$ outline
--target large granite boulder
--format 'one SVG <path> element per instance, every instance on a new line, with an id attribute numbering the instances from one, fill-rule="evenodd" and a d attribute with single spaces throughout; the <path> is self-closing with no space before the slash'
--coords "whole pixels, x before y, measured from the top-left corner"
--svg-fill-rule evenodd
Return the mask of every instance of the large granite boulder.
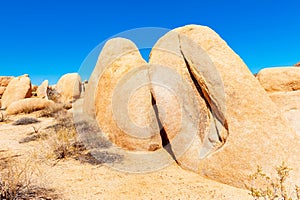
<path id="1" fill-rule="evenodd" d="M 63 103 L 71 103 L 80 98 L 81 94 L 81 90 L 82 86 L 81 79 L 80 75 L 77 73 L 70 73 L 62 76 L 59 80 L 56 86 L 56 90 L 60 95 L 60 101 Z"/>
<path id="2" fill-rule="evenodd" d="M 24 99 L 16 101 L 9 105 L 6 111 L 6 113 L 10 115 L 22 113 L 31 113 L 35 111 L 46 109 L 50 109 L 55 103 L 46 99 L 36 98 L 27 98 L 25 99 Z"/>
<path id="3" fill-rule="evenodd" d="M 124 38 L 114 38 L 112 39 L 107 41 L 102 49 L 95 67 L 88 82 L 85 92 L 85 96 L 83 106 L 83 111 L 90 116 L 94 118 L 95 116 L 95 93 L 98 82 L 101 75 L 104 71 L 108 65 L 110 65 L 124 53 L 132 51 L 132 43 L 130 43 L 124 42 Z"/>
<path id="4" fill-rule="evenodd" d="M 152 101 L 149 84 L 148 68 L 147 64 L 140 54 L 136 46 L 130 40 L 118 38 L 108 41 L 103 50 L 103 52 L 109 55 L 113 55 L 112 58 L 101 62 L 106 65 L 104 69 L 97 69 L 102 71 L 95 89 L 95 94 L 94 98 L 96 119 L 100 128 L 114 144 L 128 150 L 142 151 L 155 150 L 161 146 L 161 142 L 157 123 L 152 105 Z M 119 55 L 114 51 L 116 46 L 124 51 L 119 51 Z M 143 86 L 140 84 L 147 83 Z M 89 98 L 93 98 L 92 94 Z"/>
<path id="5" fill-rule="evenodd" d="M 9 105 L 15 101 L 17 101 L 26 98 L 31 97 L 31 82 L 29 77 L 27 76 L 29 75 L 22 75 L 24 76 L 17 77 L 11 80 L 7 86 L 3 94 L 2 99 L 2 103 L 1 107 L 2 109 L 6 109 Z"/>
<path id="6" fill-rule="evenodd" d="M 191 69 L 189 73 L 194 80 L 195 84 L 200 87 L 199 92 L 207 103 L 207 111 L 211 111 L 214 121 L 213 126 L 206 129 L 211 130 L 217 130 L 217 134 L 210 134 L 219 137 L 208 140 L 212 144 L 217 144 L 215 148 L 211 148 L 210 153 L 202 157 L 201 151 L 205 142 L 198 133 L 196 135 L 190 148 L 181 156 L 177 156 L 177 160 L 180 165 L 212 179 L 234 186 L 243 187 L 248 175 L 256 170 L 257 165 L 261 166 L 269 173 L 273 172 L 273 167 L 279 165 L 283 160 L 294 169 L 292 177 L 295 183 L 300 172 L 300 138 L 290 126 L 287 120 L 282 115 L 278 108 L 272 101 L 256 79 L 251 73 L 240 57 L 214 31 L 207 27 L 194 25 L 190 25 L 173 30 L 178 37 L 169 37 L 170 33 L 164 36 L 152 50 L 150 59 L 150 63 L 160 64 L 174 69 L 185 68 Z M 174 155 L 181 155 L 183 150 L 178 143 L 174 144 L 170 141 Z M 166 133 L 171 136 L 175 133 L 169 129 L 170 125 L 166 124 Z M 162 94 L 154 96 L 157 102 L 164 98 Z M 183 98 L 186 93 L 179 93 L 179 98 Z M 175 60 L 168 55 L 175 54 Z M 205 122 L 201 126 L 206 127 Z M 223 84 L 219 85 L 221 80 Z M 189 94 L 185 97 L 189 98 Z"/>
<path id="7" fill-rule="evenodd" d="M 258 73 L 257 77 L 260 83 L 264 89 L 268 92 L 280 92 L 291 91 L 300 90 L 300 68 L 292 67 L 278 67 L 276 68 L 267 68 L 263 69 Z"/>

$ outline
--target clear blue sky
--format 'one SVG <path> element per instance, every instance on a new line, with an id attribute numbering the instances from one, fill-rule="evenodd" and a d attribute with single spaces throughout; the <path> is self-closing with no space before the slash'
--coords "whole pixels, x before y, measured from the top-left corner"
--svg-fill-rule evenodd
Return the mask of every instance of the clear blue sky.
<path id="1" fill-rule="evenodd" d="M 49 79 L 51 83 L 55 83 L 60 76 L 65 73 L 78 71 L 80 66 L 84 59 L 92 49 L 104 40 L 120 32 L 139 27 L 162 27 L 170 29 L 187 24 L 199 24 L 209 26 L 219 33 L 238 54 L 242 57 L 253 73 L 264 67 L 288 65 L 294 64 L 300 60 L 300 1 L 295 0 L 285 1 L 270 0 L 266 1 L 250 0 L 223 1 L 219 0 L 169 1 L 108 1 L 86 0 L 79 1 L 73 0 L 0 0 L 0 75 L 14 75 L 29 74 L 35 84 L 39 84 L 43 79 Z"/>

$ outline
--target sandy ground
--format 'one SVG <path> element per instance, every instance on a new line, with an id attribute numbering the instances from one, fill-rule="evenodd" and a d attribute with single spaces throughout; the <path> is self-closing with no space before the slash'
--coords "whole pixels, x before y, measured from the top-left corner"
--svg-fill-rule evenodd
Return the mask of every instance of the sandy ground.
<path id="1" fill-rule="evenodd" d="M 38 166 L 40 174 L 38 179 L 47 187 L 53 189 L 59 195 L 59 199 L 133 199 L 208 199 L 216 199 L 220 200 L 225 199 L 253 199 L 248 195 L 248 191 L 243 190 L 209 180 L 189 171 L 184 170 L 175 164 L 169 166 L 156 172 L 139 174 L 132 174 L 120 172 L 103 165 L 94 165 L 87 163 L 83 163 L 71 158 L 58 161 L 51 159 L 47 159 L 46 155 L 48 150 L 46 141 L 35 141 L 24 143 L 18 143 L 33 132 L 33 126 L 42 130 L 54 123 L 54 119 L 50 118 L 41 118 L 39 123 L 32 125 L 26 125 L 16 126 L 11 123 L 16 120 L 24 116 L 20 115 L 18 116 L 10 117 L 10 123 L 0 123 L 0 150 L 9 150 L 23 158 L 30 158 L 35 165 Z"/>

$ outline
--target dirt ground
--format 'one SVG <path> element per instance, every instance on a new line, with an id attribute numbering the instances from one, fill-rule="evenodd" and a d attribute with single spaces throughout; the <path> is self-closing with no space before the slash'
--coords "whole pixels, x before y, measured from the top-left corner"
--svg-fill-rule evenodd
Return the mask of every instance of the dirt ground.
<path id="1" fill-rule="evenodd" d="M 39 140 L 19 143 L 33 133 L 34 129 L 45 130 L 45 128 L 54 124 L 55 122 L 53 118 L 39 118 L 40 122 L 35 124 L 27 125 L 13 125 L 13 122 L 20 118 L 24 117 L 24 115 L 12 116 L 7 123 L 0 123 L 0 151 L 10 151 L 17 155 L 22 159 L 30 159 L 34 164 L 39 172 L 36 178 L 40 184 L 47 188 L 52 189 L 59 199 L 69 199 L 73 200 L 78 199 L 170 199 L 216 199 L 220 200 L 225 199 L 253 199 L 249 196 L 248 191 L 236 188 L 206 179 L 192 172 L 184 170 L 177 165 L 173 164 L 161 170 L 150 173 L 134 174 L 117 171 L 102 164 L 91 164 L 70 158 L 59 160 L 52 159 L 47 157 L 47 152 L 49 149 L 47 145 L 47 141 Z"/>

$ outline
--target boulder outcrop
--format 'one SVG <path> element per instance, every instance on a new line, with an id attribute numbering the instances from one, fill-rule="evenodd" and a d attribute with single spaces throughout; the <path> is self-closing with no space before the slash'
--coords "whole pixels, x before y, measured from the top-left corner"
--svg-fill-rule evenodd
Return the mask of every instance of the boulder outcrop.
<path id="1" fill-rule="evenodd" d="M 22 75 L 24 76 L 17 77 L 12 79 L 7 86 L 2 96 L 2 103 L 1 107 L 2 109 L 6 109 L 9 105 L 15 101 L 21 100 L 22 99 L 31 97 L 31 82 L 29 77 L 27 76 L 29 75 Z"/>
<path id="2" fill-rule="evenodd" d="M 76 73 L 70 73 L 62 76 L 59 80 L 56 86 L 56 90 L 60 95 L 60 101 L 63 103 L 71 103 L 80 98 L 82 85 L 80 76 Z"/>

